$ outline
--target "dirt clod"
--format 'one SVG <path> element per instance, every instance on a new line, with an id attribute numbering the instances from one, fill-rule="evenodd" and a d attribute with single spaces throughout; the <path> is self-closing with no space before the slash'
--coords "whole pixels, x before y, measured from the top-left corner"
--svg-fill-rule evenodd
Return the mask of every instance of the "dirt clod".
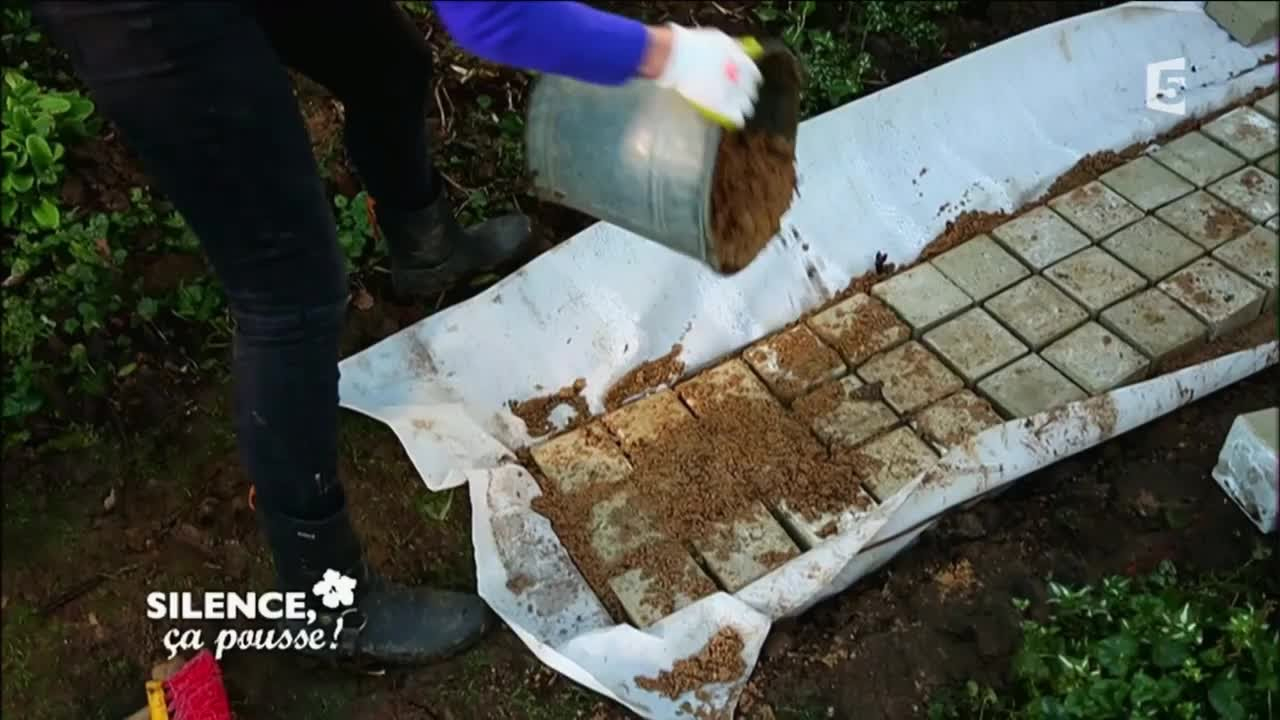
<path id="1" fill-rule="evenodd" d="M 712 232 L 721 272 L 733 273 L 745 268 L 780 230 L 782 217 L 791 205 L 797 185 L 794 143 L 788 139 L 751 129 L 723 134 L 718 151 L 711 198 Z"/>

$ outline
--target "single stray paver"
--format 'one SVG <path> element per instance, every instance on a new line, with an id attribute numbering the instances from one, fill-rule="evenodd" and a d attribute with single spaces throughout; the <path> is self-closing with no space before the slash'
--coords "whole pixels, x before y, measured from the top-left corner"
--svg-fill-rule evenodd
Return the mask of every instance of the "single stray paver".
<path id="1" fill-rule="evenodd" d="M 1203 187 L 1244 166 L 1247 162 L 1199 131 L 1193 131 L 1174 140 L 1155 151 L 1151 157 L 1179 175 L 1199 186 Z"/>
<path id="2" fill-rule="evenodd" d="M 1280 174 L 1280 153 L 1273 152 L 1273 153 L 1257 162 L 1257 166 L 1275 176 Z"/>
<path id="3" fill-rule="evenodd" d="M 1157 288 L 1150 288 L 1105 310 L 1100 314 L 1099 322 L 1154 361 L 1191 349 L 1203 342 L 1207 335 L 1208 327 L 1192 314 Z"/>
<path id="4" fill-rule="evenodd" d="M 908 323 L 916 336 L 962 311 L 971 304 L 969 297 L 934 266 L 927 261 L 873 286 L 872 294 L 885 302 Z"/>
<path id="5" fill-rule="evenodd" d="M 1142 289 L 1147 284 L 1143 277 L 1100 248 L 1090 247 L 1048 268 L 1043 275 L 1095 316 L 1104 308 Z"/>
<path id="6" fill-rule="evenodd" d="M 1268 117 L 1274 120 L 1278 119 L 1280 103 L 1280 92 L 1274 92 L 1270 94 L 1254 103 L 1254 107 Z"/>
<path id="7" fill-rule="evenodd" d="M 1149 359 L 1122 339 L 1096 322 L 1089 322 L 1046 348 L 1041 355 L 1076 384 L 1091 394 L 1100 394 L 1142 378 L 1150 366 Z"/>
<path id="8" fill-rule="evenodd" d="M 1033 349 L 1037 350 L 1057 339 L 1088 319 L 1089 313 L 1054 285 L 1040 276 L 1033 276 L 987 301 L 985 307 L 990 313 L 1013 331 L 1022 341 Z"/>
<path id="9" fill-rule="evenodd" d="M 980 302 L 1016 283 L 1030 274 L 1025 266 L 988 236 L 982 233 L 935 258 L 931 261 L 942 273 L 975 301 Z"/>
<path id="10" fill-rule="evenodd" d="M 1280 193 L 1280 180 L 1254 167 L 1246 167 L 1211 185 L 1208 190 L 1221 200 L 1242 212 L 1258 223 L 1262 223 L 1280 210 L 1280 202 L 1277 198 Z"/>
<path id="11" fill-rule="evenodd" d="M 1114 234 L 1102 243 L 1103 248 L 1145 277 L 1150 282 L 1157 281 L 1186 265 L 1204 253 L 1202 248 L 1156 217 L 1150 216 Z"/>
<path id="12" fill-rule="evenodd" d="M 1049 208 L 1041 206 L 994 229 L 992 236 L 1028 265 L 1037 270 L 1041 270 L 1049 265 L 1090 245 L 1090 239 Z"/>
<path id="13" fill-rule="evenodd" d="M 1160 283 L 1159 288 L 1184 306 L 1210 327 L 1209 340 L 1213 339 L 1245 325 L 1258 316 L 1265 296 L 1264 291 L 1215 259 L 1205 257 Z"/>
<path id="14" fill-rule="evenodd" d="M 1204 248 L 1211 249 L 1248 231 L 1252 226 L 1250 219 L 1242 213 L 1206 192 L 1198 191 L 1155 211 L 1156 216 Z"/>
<path id="15" fill-rule="evenodd" d="M 777 400 L 768 390 L 756 374 L 739 358 L 733 358 L 701 373 L 676 386 L 675 391 L 696 416 L 704 417 L 730 401 L 745 401 L 776 406 Z"/>
<path id="16" fill-rule="evenodd" d="M 1194 185 L 1149 157 L 1142 156 L 1103 174 L 1099 179 L 1107 186 L 1144 211 L 1150 211 L 1195 190 Z"/>
<path id="17" fill-rule="evenodd" d="M 941 453 L 962 445 L 969 439 L 988 429 L 1004 422 L 987 400 L 966 389 L 951 395 L 919 412 L 913 420 L 913 428 Z"/>
<path id="18" fill-rule="evenodd" d="M 744 352 L 743 357 L 760 376 L 772 392 L 785 402 L 789 402 L 814 387 L 828 380 L 842 376 L 847 369 L 843 360 L 837 352 L 823 343 L 806 324 L 799 324 L 758 343 Z"/>
<path id="19" fill-rule="evenodd" d="M 792 411 L 809 423 L 816 435 L 831 447 L 853 447 L 897 424 L 898 417 L 888 405 L 881 400 L 878 386 L 867 386 L 853 374 L 817 388 L 811 393 L 795 401 Z"/>
<path id="20" fill-rule="evenodd" d="M 692 543 L 712 575 L 722 588 L 732 594 L 799 554 L 799 549 L 781 526 L 761 503 L 754 501 L 752 510 L 729 523 L 722 523 L 713 527 L 706 536 Z"/>
<path id="21" fill-rule="evenodd" d="M 1277 268 L 1280 264 L 1280 242 L 1276 232 L 1265 227 L 1259 226 L 1244 235 L 1220 247 L 1213 252 L 1214 257 L 1229 267 L 1257 284 L 1266 290 L 1265 305 L 1270 308 L 1275 302 L 1277 290 Z"/>
<path id="22" fill-rule="evenodd" d="M 910 339 L 912 330 L 878 299 L 864 293 L 858 293 L 812 316 L 807 322 L 814 332 L 827 343 L 836 349 L 851 367 L 856 367 L 875 354 L 882 352 Z"/>
<path id="23" fill-rule="evenodd" d="M 603 425 L 596 421 L 554 438 L 531 449 L 532 457 L 545 476 L 552 482 L 560 493 L 571 493 L 596 484 L 617 482 L 626 478 L 632 469 L 625 455 Z"/>
<path id="24" fill-rule="evenodd" d="M 870 360 L 857 371 L 861 379 L 868 383 L 882 382 L 881 391 L 886 402 L 899 414 L 909 414 L 937 400 L 963 388 L 965 382 L 919 342 L 913 340 Z"/>
<path id="25" fill-rule="evenodd" d="M 1276 121 L 1250 107 L 1241 106 L 1202 126 L 1200 131 L 1252 162 L 1277 149 L 1279 129 Z"/>
<path id="26" fill-rule="evenodd" d="M 936 462 L 938 456 L 931 447 L 907 427 L 900 427 L 866 444 L 849 454 L 849 460 L 871 494 L 882 503 L 901 489 Z"/>
<path id="27" fill-rule="evenodd" d="M 1001 412 L 1012 418 L 1028 417 L 1088 397 L 1086 393 L 1039 355 L 1029 354 L 984 379 L 978 386 L 978 390 L 988 397 Z"/>
<path id="28" fill-rule="evenodd" d="M 1049 206 L 1094 240 L 1099 240 L 1144 217 L 1143 211 L 1099 181 L 1093 181 L 1077 189 L 1049 200 Z"/>
<path id="29" fill-rule="evenodd" d="M 590 542 L 592 550 L 605 563 L 611 565 L 623 559 L 628 554 L 650 544 L 660 542 L 662 538 L 653 519 L 637 508 L 633 488 L 621 488 L 598 502 L 590 511 Z"/>
<path id="30" fill-rule="evenodd" d="M 1028 348 L 985 310 L 976 307 L 924 334 L 922 341 L 934 351 L 970 385 L 986 375 L 1009 363 L 1028 352 Z"/>
<path id="31" fill-rule="evenodd" d="M 654 394 L 628 404 L 605 415 L 602 422 L 620 439 L 624 451 L 631 452 L 641 450 L 651 442 L 663 434 L 686 423 L 694 423 L 694 417 L 672 390 L 664 389 Z"/>
<path id="32" fill-rule="evenodd" d="M 609 585 L 631 622 L 638 628 L 644 628 L 718 590 L 714 583 L 705 575 L 690 555 L 675 545 L 662 551 L 672 556 L 660 565 L 664 572 L 660 578 L 654 578 L 656 570 L 645 567 L 635 567 L 609 580 Z M 672 567 L 679 568 L 672 573 Z"/>

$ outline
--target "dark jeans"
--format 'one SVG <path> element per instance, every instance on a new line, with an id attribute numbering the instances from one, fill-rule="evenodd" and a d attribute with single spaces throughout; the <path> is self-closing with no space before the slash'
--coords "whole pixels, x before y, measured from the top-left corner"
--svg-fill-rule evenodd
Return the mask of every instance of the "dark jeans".
<path id="1" fill-rule="evenodd" d="M 237 327 L 234 346 L 235 420 L 241 454 L 262 509 L 307 520 L 322 519 L 342 506 L 343 492 L 337 477 L 338 349 L 348 287 L 333 217 L 286 70 L 289 65 L 332 91 L 345 107 L 345 142 L 363 182 L 379 204 L 407 210 L 428 205 L 438 191 L 430 165 L 425 120 L 431 89 L 431 50 L 409 19 L 389 0 L 348 0 L 299 4 L 274 0 L 235 2 L 98 2 L 36 2 L 33 11 L 69 56 L 103 114 L 115 122 L 159 189 L 176 205 L 198 236 L 226 292 Z"/>

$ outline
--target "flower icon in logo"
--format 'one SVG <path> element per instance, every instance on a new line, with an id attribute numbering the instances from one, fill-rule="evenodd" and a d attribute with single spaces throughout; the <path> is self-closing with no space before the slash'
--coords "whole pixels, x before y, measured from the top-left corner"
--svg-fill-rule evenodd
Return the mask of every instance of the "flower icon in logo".
<path id="1" fill-rule="evenodd" d="M 320 597 L 325 607 L 332 609 L 354 605 L 354 590 L 357 583 L 356 579 L 347 576 L 333 569 L 329 569 L 324 573 L 323 578 L 313 586 L 313 594 Z"/>

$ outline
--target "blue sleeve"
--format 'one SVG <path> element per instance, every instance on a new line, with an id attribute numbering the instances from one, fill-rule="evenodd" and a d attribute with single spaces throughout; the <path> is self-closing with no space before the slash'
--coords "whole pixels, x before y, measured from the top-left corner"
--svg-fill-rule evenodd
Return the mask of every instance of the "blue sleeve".
<path id="1" fill-rule="evenodd" d="M 503 65 L 568 77 L 599 85 L 619 85 L 633 77 L 643 58 L 648 38 L 646 26 L 641 22 L 595 9 L 578 2 L 491 2 L 478 0 L 438 1 L 433 3 L 444 26 L 460 47 L 479 57 Z"/>

